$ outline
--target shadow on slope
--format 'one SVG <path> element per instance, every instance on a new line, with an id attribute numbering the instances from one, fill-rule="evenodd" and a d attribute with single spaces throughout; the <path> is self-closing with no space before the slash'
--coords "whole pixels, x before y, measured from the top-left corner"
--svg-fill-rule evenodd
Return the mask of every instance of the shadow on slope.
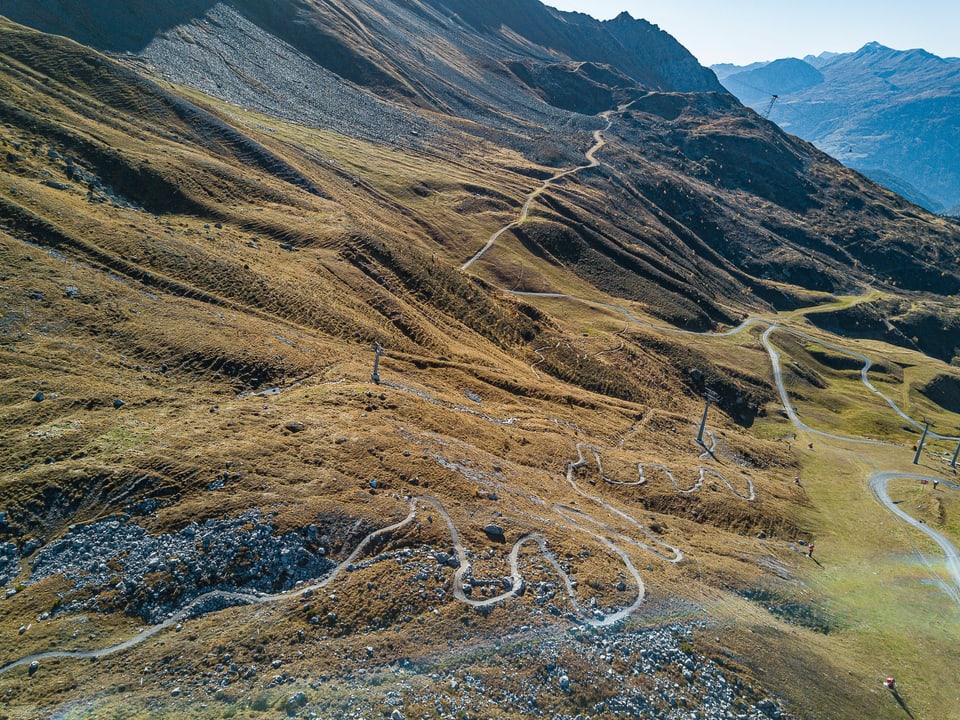
<path id="1" fill-rule="evenodd" d="M 200 17 L 208 10 L 217 4 L 218 0 L 175 0 L 171 2 L 147 2 L 143 0 L 88 0 L 80 4 L 66 0 L 3 0 L 0 4 L 0 13 L 14 21 L 51 34 L 66 36 L 88 46 L 111 52 L 137 52 L 147 46 L 157 34 Z"/>

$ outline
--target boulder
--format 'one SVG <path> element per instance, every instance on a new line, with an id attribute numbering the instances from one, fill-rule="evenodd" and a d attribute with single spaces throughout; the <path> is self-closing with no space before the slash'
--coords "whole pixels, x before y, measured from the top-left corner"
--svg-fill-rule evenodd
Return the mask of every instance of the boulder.
<path id="1" fill-rule="evenodd" d="M 301 709 L 306 705 L 308 700 L 307 696 L 304 692 L 300 691 L 291 696 L 286 703 L 286 709 L 288 714 L 295 714 L 297 710 Z"/>
<path id="2" fill-rule="evenodd" d="M 500 540 L 504 539 L 504 529 L 498 525 L 492 523 L 485 526 L 483 530 L 491 539 L 495 539 Z"/>

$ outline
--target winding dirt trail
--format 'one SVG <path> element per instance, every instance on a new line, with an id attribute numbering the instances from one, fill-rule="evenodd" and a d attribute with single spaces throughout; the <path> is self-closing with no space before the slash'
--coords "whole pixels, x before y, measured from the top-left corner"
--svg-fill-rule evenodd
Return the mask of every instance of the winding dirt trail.
<path id="1" fill-rule="evenodd" d="M 575 481 L 574 474 L 578 468 L 584 467 L 588 464 L 583 453 L 584 449 L 588 449 L 594 453 L 599 464 L 599 456 L 593 447 L 584 443 L 577 443 L 576 448 L 579 458 L 568 465 L 566 476 L 567 481 L 577 494 L 617 516 L 623 519 L 641 531 L 653 544 L 649 545 L 640 542 L 636 544 L 668 562 L 676 563 L 683 559 L 683 552 L 661 540 L 632 516 L 598 497 L 592 495 L 583 490 Z M 670 554 L 665 554 L 659 547 L 666 550 Z"/>
<path id="2" fill-rule="evenodd" d="M 412 498 L 409 502 L 410 510 L 407 516 L 398 522 L 371 532 L 362 540 L 346 559 L 337 565 L 322 579 L 312 583 L 299 586 L 292 590 L 274 594 L 224 591 L 216 590 L 200 595 L 161 623 L 149 627 L 126 641 L 100 649 L 73 651 L 68 650 L 43 652 L 27 656 L 0 667 L 0 674 L 35 661 L 57 658 L 98 659 L 134 647 L 160 632 L 176 625 L 191 616 L 194 611 L 213 601 L 225 601 L 229 604 L 261 604 L 296 598 L 309 590 L 315 591 L 326 587 L 360 556 L 371 542 L 378 537 L 402 528 L 412 522 L 416 515 L 415 502 Z"/>
<path id="3" fill-rule="evenodd" d="M 488 607 L 519 596 L 526 589 L 520 566 L 520 553 L 526 545 L 533 544 L 563 582 L 566 595 L 582 623 L 595 627 L 604 627 L 618 623 L 634 612 L 645 600 L 645 584 L 627 552 L 620 543 L 647 551 L 667 562 L 678 563 L 685 557 L 681 550 L 663 541 L 627 512 L 582 489 L 575 479 L 576 471 L 588 465 L 584 450 L 592 452 L 602 479 L 609 484 L 638 485 L 646 482 L 643 464 L 638 464 L 638 481 L 631 483 L 616 482 L 603 475 L 599 450 L 585 443 L 576 443 L 577 458 L 567 465 L 566 480 L 576 494 L 638 529 L 646 541 L 623 534 L 583 510 L 555 503 L 550 507 L 565 526 L 587 534 L 620 558 L 636 585 L 636 596 L 629 605 L 609 613 L 583 607 L 577 599 L 575 586 L 543 536 L 533 533 L 523 535 L 514 543 L 509 554 L 510 585 L 503 593 L 480 600 L 468 596 L 463 585 L 473 577 L 469 554 L 449 513 L 439 500 L 425 495 L 406 499 L 410 511 L 402 520 L 369 533 L 348 556 L 323 578 L 288 591 L 272 594 L 213 591 L 199 596 L 163 621 L 118 644 L 98 649 L 49 651 L 33 654 L 0 666 L 0 675 L 38 661 L 57 658 L 97 659 L 127 650 L 203 610 L 204 604 L 262 604 L 294 599 L 306 592 L 325 588 L 352 565 L 376 538 L 400 530 L 415 520 L 419 505 L 432 506 L 447 526 L 459 564 L 453 579 L 453 594 L 458 601 L 477 608 Z M 786 414 L 797 429 L 838 441 L 872 445 L 893 445 L 879 441 L 841 436 L 812 428 L 801 421 L 793 407 L 783 380 L 779 354 L 770 339 L 774 332 L 786 332 L 861 360 L 861 379 L 868 391 L 882 398 L 903 419 L 918 428 L 922 427 L 869 382 L 868 372 L 873 363 L 868 357 L 760 317 L 750 317 L 727 331 L 702 333 L 652 324 L 636 318 L 628 308 L 560 293 L 538 293 L 501 290 L 517 296 L 566 299 L 617 312 L 636 325 L 677 334 L 710 337 L 730 337 L 760 323 L 767 326 L 761 341 L 769 356 L 775 383 Z M 927 477 L 880 471 L 870 478 L 870 486 L 879 502 L 904 522 L 930 536 L 943 550 L 953 585 L 944 587 L 960 604 L 960 554 L 947 538 L 909 516 L 891 501 L 886 488 L 890 479 Z M 612 125 L 611 111 L 600 115 L 608 121 L 605 129 L 593 131 L 594 145 L 584 154 L 589 163 L 557 173 L 528 195 L 518 219 L 495 232 L 482 249 L 460 267 L 465 271 L 489 250 L 503 233 L 526 220 L 533 201 L 556 181 L 600 163 L 595 154 L 606 145 L 602 133 Z M 755 489 L 749 477 L 747 495 L 737 490 L 719 471 L 701 465 L 699 479 L 690 488 L 682 489 L 667 466 L 647 462 L 646 467 L 663 471 L 680 493 L 693 493 L 702 487 L 706 474 L 720 479 L 738 499 L 755 500 Z M 470 412 L 496 423 L 511 424 L 517 419 L 498 420 L 468 408 L 441 403 L 456 411 Z M 395 389 L 415 394 L 435 402 L 423 393 L 398 385 L 392 385 Z M 947 440 L 959 439 L 930 432 L 930 436 Z M 543 360 L 542 347 L 531 370 Z M 598 527 L 602 532 L 593 532 L 584 523 Z M 957 488 L 954 484 L 939 478 L 930 478 Z"/>
<path id="4" fill-rule="evenodd" d="M 870 381 L 868 373 L 874 363 L 868 356 L 797 330 L 780 325 L 773 320 L 761 317 L 749 317 L 737 326 L 725 331 L 703 333 L 648 323 L 637 317 L 626 307 L 560 293 L 515 291 L 501 288 L 503 292 L 516 296 L 569 300 L 618 313 L 630 324 L 675 334 L 708 337 L 730 337 L 759 324 L 767 326 L 760 340 L 769 357 L 775 384 L 784 410 L 794 427 L 810 434 L 840 442 L 862 445 L 897 447 L 895 443 L 842 435 L 811 427 L 801 420 L 791 401 L 783 377 L 780 354 L 771 339 L 774 333 L 781 332 L 818 344 L 856 359 L 862 364 L 860 371 L 861 381 L 867 391 L 882 399 L 898 417 L 920 431 L 924 425 L 908 415 L 889 397 L 876 388 Z M 885 490 L 886 482 L 893 477 L 906 477 L 901 474 L 880 472 L 871 477 L 870 484 L 877 499 L 892 512 L 913 527 L 927 534 L 943 549 L 954 585 L 948 589 L 955 601 L 960 602 L 960 563 L 957 559 L 957 550 L 947 538 L 912 518 L 890 502 Z M 503 233 L 526 220 L 531 202 L 555 181 L 573 173 L 599 164 L 596 154 L 605 144 L 602 133 L 612 126 L 612 110 L 602 115 L 608 121 L 604 130 L 594 131 L 594 144 L 585 154 L 588 164 L 557 174 L 528 196 L 519 219 L 498 230 L 478 253 L 460 268 L 465 270 L 488 250 Z M 714 474 L 738 497 L 750 500 L 756 498 L 753 483 L 749 481 L 749 494 L 744 495 L 736 490 L 723 475 L 711 468 L 700 466 L 700 477 L 691 488 L 682 489 L 669 469 L 661 465 L 648 463 L 646 467 L 657 468 L 665 472 L 677 490 L 682 493 L 691 493 L 701 488 L 706 474 Z M 585 463 L 581 445 L 577 445 L 579 460 L 568 467 L 567 480 L 577 492 L 635 523 L 633 519 L 599 499 L 584 492 L 573 482 L 573 470 Z M 960 438 L 928 430 L 928 438 L 960 442 Z M 634 483 L 617 483 L 604 477 L 604 481 L 616 484 L 641 484 L 645 482 L 643 464 L 638 464 L 639 479 Z M 541 348 L 536 353 L 540 359 L 530 367 L 536 376 L 541 377 L 534 367 L 544 361 Z M 679 550 L 672 548 L 678 561 L 682 556 Z M 595 451 L 598 468 L 601 461 Z"/>
<path id="5" fill-rule="evenodd" d="M 546 346 L 533 350 L 534 354 L 536 354 L 539 359 L 530 365 L 530 369 L 537 379 L 542 379 L 542 376 L 537 372 L 536 367 L 547 360 L 542 353 L 546 350 L 559 349 L 561 345 L 560 340 L 554 345 L 550 346 Z"/>
<path id="6" fill-rule="evenodd" d="M 464 579 L 472 577 L 472 566 L 455 525 L 443 505 L 436 498 L 420 497 L 417 501 L 431 504 L 447 524 L 460 565 L 455 572 L 453 584 L 454 595 L 459 601 L 477 608 L 488 607 L 520 595 L 526 587 L 519 566 L 519 554 L 525 543 L 535 543 L 544 559 L 551 565 L 564 584 L 568 599 L 583 623 L 595 627 L 606 627 L 619 622 L 638 608 L 644 602 L 645 588 L 641 577 L 627 554 L 614 543 L 602 536 L 588 530 L 584 531 L 606 546 L 624 562 L 637 587 L 636 597 L 630 605 L 610 614 L 586 611 L 578 601 L 573 582 L 553 552 L 549 549 L 547 540 L 539 534 L 525 534 L 514 543 L 509 555 L 511 575 L 511 587 L 501 594 L 479 600 L 467 596 L 464 589 Z"/>
<path id="7" fill-rule="evenodd" d="M 960 553 L 950 540 L 942 534 L 903 511 L 890 497 L 887 490 L 890 480 L 901 479 L 936 481 L 956 489 L 960 489 L 959 485 L 938 477 L 894 472 L 877 472 L 869 478 L 870 487 L 878 501 L 886 507 L 891 513 L 911 527 L 923 533 L 933 540 L 943 551 L 947 569 L 952 581 L 952 585 L 942 582 L 942 588 L 960 605 Z"/>
<path id="8" fill-rule="evenodd" d="M 646 463 L 639 466 L 641 479 L 636 484 L 645 483 L 646 479 L 643 468 L 655 468 L 663 472 L 679 492 L 683 494 L 689 494 L 699 491 L 703 486 L 706 476 L 712 476 L 719 480 L 737 497 L 745 500 L 752 501 L 756 499 L 754 484 L 750 478 L 746 478 L 748 486 L 748 494 L 743 494 L 732 485 L 723 474 L 712 468 L 699 466 L 699 477 L 690 488 L 682 488 L 676 480 L 672 472 L 667 466 L 657 463 Z"/>
<path id="9" fill-rule="evenodd" d="M 541 185 L 527 195 L 518 218 L 497 230 L 477 253 L 459 267 L 461 271 L 466 271 L 488 251 L 504 233 L 518 226 L 527 220 L 533 202 L 552 185 L 562 179 L 587 169 L 596 167 L 601 163 L 596 157 L 596 153 L 605 146 L 606 142 L 602 134 L 612 126 L 611 111 L 607 111 L 599 116 L 607 121 L 606 127 L 601 130 L 594 130 L 593 135 L 594 143 L 585 153 L 587 164 L 560 171 L 543 181 Z"/>

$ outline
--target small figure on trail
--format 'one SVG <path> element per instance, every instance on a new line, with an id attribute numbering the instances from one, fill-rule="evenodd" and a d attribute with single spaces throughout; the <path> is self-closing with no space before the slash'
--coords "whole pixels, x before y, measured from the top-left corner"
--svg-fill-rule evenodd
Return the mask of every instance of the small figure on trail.
<path id="1" fill-rule="evenodd" d="M 896 690 L 896 683 L 895 678 L 891 677 L 887 677 L 884 681 L 884 686 L 891 690 L 895 692 Z"/>
<path id="2" fill-rule="evenodd" d="M 938 486 L 940 481 L 938 479 L 934 479 L 933 482 L 933 489 L 936 490 Z"/>
<path id="3" fill-rule="evenodd" d="M 796 485 L 801 485 L 800 478 L 800 477 L 801 476 L 797 475 L 794 480 Z"/>
<path id="4" fill-rule="evenodd" d="M 812 442 L 808 444 L 808 448 L 811 450 L 815 449 L 814 448 L 814 446 Z"/>
<path id="5" fill-rule="evenodd" d="M 815 547 L 813 543 L 810 543 L 807 548 L 808 552 L 808 557 L 812 558 L 813 554 L 814 548 Z"/>

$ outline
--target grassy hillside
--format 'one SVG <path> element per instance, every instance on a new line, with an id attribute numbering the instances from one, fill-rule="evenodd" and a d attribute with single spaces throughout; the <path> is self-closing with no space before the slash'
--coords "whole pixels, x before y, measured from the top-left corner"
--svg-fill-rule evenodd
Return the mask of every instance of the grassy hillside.
<path id="1" fill-rule="evenodd" d="M 950 288 L 955 276 L 928 278 L 923 269 L 957 253 L 953 227 L 904 205 L 753 119 L 733 119 L 724 97 L 659 94 L 611 116 L 603 148 L 589 131 L 570 137 L 599 164 L 564 176 L 494 136 L 482 143 L 452 120 L 446 142 L 414 150 L 251 112 L 145 75 L 93 51 L 4 22 L 0 26 L 0 534 L 0 668 L 34 653 L 104 649 L 156 627 L 144 641 L 94 660 L 53 656 L 0 672 L 0 714 L 9 717 L 205 717 L 438 715 L 652 717 L 721 700 L 732 713 L 784 707 L 796 717 L 900 717 L 903 711 L 878 684 L 893 672 L 915 717 L 947 717 L 956 706 L 949 659 L 960 628 L 932 548 L 873 501 L 864 478 L 871 469 L 909 469 L 915 435 L 859 382 L 858 365 L 831 345 L 842 343 L 877 360 L 870 378 L 904 409 L 946 432 L 960 421 L 949 395 L 956 369 L 916 348 L 837 338 L 803 317 L 811 307 L 841 312 L 863 302 L 833 294 L 871 277 L 860 261 L 892 262 L 878 307 L 920 299 L 893 286 Z M 680 334 L 665 326 L 726 329 L 753 313 L 816 337 L 774 333 L 792 400 L 812 428 L 904 444 L 875 450 L 796 432 L 783 416 L 760 324 L 728 336 Z M 923 498 L 905 481 L 890 488 L 956 542 L 955 491 L 944 484 Z M 730 164 L 757 148 L 797 164 L 778 175 Z M 467 272 L 459 269 L 539 191 L 525 220 L 505 233 Z M 940 441 L 923 456 L 924 471 L 950 478 Z M 695 441 L 707 388 L 717 392 L 703 447 Z M 917 231 L 908 245 L 881 241 L 907 225 Z M 873 207 L 857 226 L 844 224 L 854 203 Z M 383 345 L 379 385 L 372 382 L 373 342 Z M 923 307 L 937 309 L 944 299 L 925 294 Z M 803 553 L 815 539 L 817 564 Z"/>

